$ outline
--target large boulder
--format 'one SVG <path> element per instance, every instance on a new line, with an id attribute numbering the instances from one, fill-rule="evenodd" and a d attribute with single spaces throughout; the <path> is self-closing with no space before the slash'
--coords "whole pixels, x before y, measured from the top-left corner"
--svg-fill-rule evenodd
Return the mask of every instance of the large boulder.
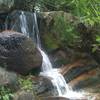
<path id="1" fill-rule="evenodd" d="M 29 71 L 36 68 L 40 68 L 42 61 L 42 57 L 40 53 L 36 47 L 31 39 L 27 37 L 20 33 L 12 31 L 5 31 L 1 33 L 0 34 L 0 64 L 2 67 L 6 67 L 9 70 L 14 71 L 21 74 L 25 74 L 29 73 Z"/>

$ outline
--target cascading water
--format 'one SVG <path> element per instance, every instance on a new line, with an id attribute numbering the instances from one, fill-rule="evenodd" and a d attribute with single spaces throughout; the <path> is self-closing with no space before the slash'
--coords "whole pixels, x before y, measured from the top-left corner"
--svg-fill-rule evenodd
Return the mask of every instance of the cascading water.
<path id="1" fill-rule="evenodd" d="M 29 37 L 29 33 L 27 23 L 26 16 L 25 16 L 23 11 L 22 10 L 20 17 L 20 22 L 21 32 L 27 36 Z"/>
<path id="2" fill-rule="evenodd" d="M 37 21 L 36 13 L 33 14 L 35 22 L 35 24 L 34 22 L 36 29 L 36 34 L 37 40 L 36 38 L 37 41 L 36 42 L 37 46 L 43 57 L 42 68 L 43 73 L 44 72 L 48 72 L 48 71 L 52 70 L 52 65 L 48 57 L 45 52 L 41 49 L 41 45 L 39 35 L 38 36 L 39 32 Z"/>
<path id="3" fill-rule="evenodd" d="M 37 48 L 38 48 L 40 52 L 43 57 L 42 66 L 42 72 L 39 74 L 43 76 L 51 77 L 52 79 L 51 81 L 54 86 L 57 90 L 59 96 L 64 96 L 70 98 L 78 97 L 82 97 L 82 94 L 71 91 L 73 90 L 69 88 L 68 84 L 66 84 L 66 82 L 64 78 L 58 71 L 58 70 L 53 68 L 51 63 L 46 53 L 41 49 L 41 45 L 39 35 L 39 31 L 37 21 L 36 13 L 33 13 L 33 20 L 32 18 L 33 22 L 33 34 L 35 31 L 36 35 L 36 42 Z M 28 23 L 26 19 L 27 16 L 23 13 L 25 12 L 21 12 L 20 19 L 21 32 L 27 36 L 29 37 L 29 29 L 27 23 L 28 25 Z"/>
<path id="4" fill-rule="evenodd" d="M 46 54 L 41 48 L 41 46 L 39 36 L 39 31 L 37 21 L 36 13 L 34 13 L 34 16 L 36 28 L 37 42 L 37 46 L 39 50 L 40 51 L 42 56 L 43 56 L 42 67 L 42 73 L 41 71 L 40 75 L 45 76 L 52 77 L 52 80 L 51 80 L 53 84 L 57 89 L 58 93 L 59 96 L 63 96 L 64 94 L 64 92 L 67 93 L 68 91 L 67 90 L 69 90 L 67 85 L 66 84 L 66 83 L 63 76 L 59 73 L 58 72 L 57 70 L 53 69 L 53 68 L 48 56 Z M 65 91 L 64 91 L 62 90 L 66 90 Z"/>
<path id="5" fill-rule="evenodd" d="M 82 94 L 77 93 L 73 91 L 72 91 L 71 87 L 68 86 L 68 84 L 66 84 L 66 82 L 63 76 L 64 75 L 61 75 L 58 71 L 58 70 L 53 68 L 48 56 L 46 54 L 41 48 L 41 45 L 39 37 L 39 31 L 37 21 L 36 13 L 34 13 L 34 17 L 36 30 L 37 40 L 37 46 L 39 50 L 40 51 L 42 56 L 43 56 L 42 67 L 42 73 L 41 71 L 40 75 L 45 76 L 51 77 L 53 79 L 51 81 L 52 83 L 56 88 L 58 92 L 59 97 L 60 96 L 63 96 L 71 98 L 78 97 L 82 97 Z"/>

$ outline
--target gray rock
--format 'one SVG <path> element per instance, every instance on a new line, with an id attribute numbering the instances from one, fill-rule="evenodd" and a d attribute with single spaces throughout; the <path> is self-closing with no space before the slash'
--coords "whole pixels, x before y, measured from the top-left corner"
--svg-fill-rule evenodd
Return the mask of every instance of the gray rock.
<path id="1" fill-rule="evenodd" d="M 13 100 L 36 100 L 33 94 L 30 92 L 20 91 L 22 92 L 19 92 L 15 95 Z"/>
<path id="2" fill-rule="evenodd" d="M 39 68 L 40 68 L 42 61 L 42 57 L 40 53 L 36 47 L 35 46 L 32 40 L 29 38 L 20 33 L 12 31 L 5 31 L 1 33 L 0 34 L 0 64 L 2 67 L 6 67 L 8 70 L 17 72 L 18 73 L 25 75 L 29 73 L 32 69 Z"/>
<path id="3" fill-rule="evenodd" d="M 17 83 L 18 85 L 18 78 L 16 74 L 12 72 L 9 72 L 4 69 L 0 67 L 0 86 L 4 86 L 7 85 L 11 88 L 13 89 L 17 89 L 18 88 Z"/>

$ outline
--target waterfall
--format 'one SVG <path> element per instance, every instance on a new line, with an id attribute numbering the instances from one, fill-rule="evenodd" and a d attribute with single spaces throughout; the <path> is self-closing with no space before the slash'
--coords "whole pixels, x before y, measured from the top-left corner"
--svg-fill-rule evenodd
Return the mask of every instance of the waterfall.
<path id="1" fill-rule="evenodd" d="M 37 42 L 37 46 L 39 50 L 40 51 L 42 56 L 43 56 L 42 67 L 42 73 L 41 71 L 40 75 L 45 76 L 51 77 L 53 79 L 51 80 L 53 85 L 57 88 L 58 94 L 59 96 L 63 96 L 64 92 L 67 93 L 69 91 L 68 86 L 66 83 L 66 82 L 63 76 L 55 69 L 54 70 L 48 56 L 47 55 L 41 48 L 41 46 L 39 36 L 39 31 L 37 21 L 36 13 L 34 13 L 34 17 L 35 23 L 36 27 L 35 25 L 36 29 Z"/>
<path id="2" fill-rule="evenodd" d="M 19 15 L 20 19 L 20 24 L 21 32 L 24 34 L 29 37 L 29 33 L 27 23 L 26 17 L 23 11 L 22 10 L 20 17 Z"/>
<path id="3" fill-rule="evenodd" d="M 49 59 L 49 58 L 46 53 L 42 50 L 41 45 L 39 34 L 39 32 L 37 20 L 36 13 L 33 13 L 32 17 L 34 18 L 29 20 L 33 20 L 32 22 L 34 23 L 32 25 L 33 29 L 33 34 L 35 31 L 36 35 L 36 44 L 38 49 L 43 57 L 42 66 L 42 72 L 40 72 L 40 76 L 45 76 L 53 78 L 51 80 L 51 81 L 54 86 L 57 90 L 59 96 L 64 96 L 70 98 L 77 97 L 81 97 L 82 95 L 78 93 L 74 92 L 73 92 L 71 88 L 70 89 L 67 83 L 66 85 L 66 82 L 63 76 L 63 75 L 60 74 L 57 69 L 54 69 Z M 27 17 L 23 11 L 22 10 L 20 17 L 19 15 L 20 20 L 20 24 L 21 32 L 27 36 L 30 37 L 29 35 L 29 31 Z"/>

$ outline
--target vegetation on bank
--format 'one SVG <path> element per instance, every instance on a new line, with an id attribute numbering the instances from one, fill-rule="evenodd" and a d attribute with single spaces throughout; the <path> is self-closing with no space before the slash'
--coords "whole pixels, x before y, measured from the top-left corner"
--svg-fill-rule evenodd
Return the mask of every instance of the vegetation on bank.
<path id="1" fill-rule="evenodd" d="M 22 91 L 31 92 L 35 98 L 35 95 L 36 97 L 33 86 L 33 82 L 31 78 L 30 77 L 32 76 L 24 77 L 18 76 L 18 80 L 16 81 L 18 81 L 18 85 L 16 89 L 14 89 L 15 87 L 14 86 L 4 85 L 5 86 L 0 85 L 0 100 L 14 100 L 12 99 L 18 95 L 17 93 L 18 91 L 21 92 Z"/>
<path id="2" fill-rule="evenodd" d="M 90 28 L 95 30 L 93 34 L 93 35 L 95 38 L 95 42 L 93 42 L 92 46 L 93 52 L 97 49 L 99 49 L 100 45 L 100 34 L 99 30 L 100 26 L 100 4 L 99 0 L 37 0 L 36 3 L 36 4 L 35 8 L 39 8 L 36 10 L 43 11 L 63 11 L 71 13 L 75 16 L 78 17 L 78 18 L 80 22 L 85 24 L 88 29 Z M 55 18 L 56 20 L 54 30 L 58 30 L 59 34 L 60 32 L 61 40 L 63 40 L 65 43 L 65 40 L 67 44 L 71 44 L 75 42 L 75 38 L 79 36 L 80 37 L 81 33 L 80 34 L 80 35 L 75 33 L 77 33 L 74 28 L 76 28 L 66 22 L 62 16 L 57 17 L 59 18 Z M 80 41 L 81 41 L 80 38 L 78 38 L 79 40 Z M 91 36 L 91 33 L 90 34 Z"/>

